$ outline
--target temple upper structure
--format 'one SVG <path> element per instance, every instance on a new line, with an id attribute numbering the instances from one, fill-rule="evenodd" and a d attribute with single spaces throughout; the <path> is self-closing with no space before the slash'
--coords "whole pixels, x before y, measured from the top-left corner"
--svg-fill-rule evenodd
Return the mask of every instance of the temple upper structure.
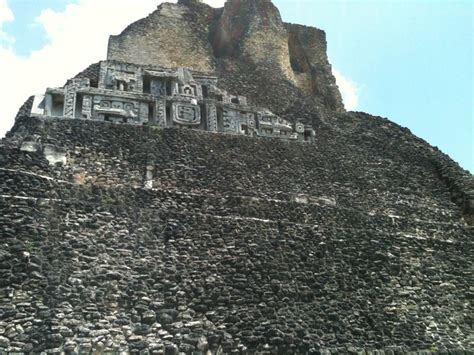
<path id="1" fill-rule="evenodd" d="M 72 79 L 64 88 L 47 88 L 45 95 L 36 95 L 31 114 L 44 117 L 61 117 L 67 119 L 79 119 L 103 121 L 127 124 L 145 124 L 163 127 L 187 127 L 213 132 L 277 138 L 312 142 L 315 134 L 312 127 L 299 122 L 291 123 L 266 109 L 250 106 L 245 96 L 234 96 L 217 87 L 218 78 L 211 75 L 195 72 L 185 68 L 171 69 L 146 67 L 133 64 L 114 61 L 101 61 L 97 87 L 93 87 L 89 78 Z"/>

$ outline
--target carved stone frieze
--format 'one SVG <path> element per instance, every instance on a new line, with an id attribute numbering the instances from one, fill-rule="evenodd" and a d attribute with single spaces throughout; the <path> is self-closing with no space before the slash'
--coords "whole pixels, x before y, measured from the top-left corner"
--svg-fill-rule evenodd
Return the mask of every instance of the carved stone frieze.
<path id="1" fill-rule="evenodd" d="M 173 118 L 173 122 L 178 124 L 196 126 L 201 124 L 201 116 L 200 107 L 186 102 L 175 102 L 172 104 Z"/>
<path id="2" fill-rule="evenodd" d="M 207 105 L 207 127 L 208 131 L 213 132 L 217 132 L 218 130 L 217 111 L 216 106 L 211 104 Z"/>
<path id="3" fill-rule="evenodd" d="M 90 119 L 92 116 L 92 97 L 89 95 L 85 95 L 83 96 L 82 107 L 82 118 Z"/>
<path id="4" fill-rule="evenodd" d="M 79 79 L 73 79 L 70 84 L 66 86 L 65 90 L 64 105 L 63 116 L 65 117 L 74 118 L 75 116 L 76 103 L 77 91 L 82 88 L 87 88 L 90 84 L 90 80 L 85 78 L 81 78 Z"/>
<path id="5" fill-rule="evenodd" d="M 157 99 L 156 102 L 156 119 L 155 119 L 157 124 L 164 127 L 166 124 L 166 100 L 164 99 Z"/>
<path id="6" fill-rule="evenodd" d="M 88 79 L 72 79 L 64 89 L 47 89 L 46 95 L 37 98 L 34 114 L 49 116 L 61 116 L 73 118 L 104 120 L 117 123 L 142 124 L 158 125 L 162 127 L 185 126 L 216 132 L 232 134 L 313 141 L 314 131 L 300 123 L 291 123 L 267 110 L 250 106 L 245 96 L 232 95 L 217 86 L 217 78 L 203 73 L 195 73 L 186 68 L 170 69 L 141 67 L 137 65 L 110 61 L 105 61 L 100 63 L 99 79 L 96 87 L 91 87 Z"/>

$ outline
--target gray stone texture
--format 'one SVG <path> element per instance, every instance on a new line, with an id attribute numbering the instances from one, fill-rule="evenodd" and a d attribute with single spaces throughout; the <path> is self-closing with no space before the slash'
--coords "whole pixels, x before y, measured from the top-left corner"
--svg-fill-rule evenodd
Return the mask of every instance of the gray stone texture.
<path id="1" fill-rule="evenodd" d="M 190 353 L 194 351 L 294 353 L 361 353 L 386 354 L 425 350 L 464 354 L 472 351 L 469 304 L 473 294 L 470 278 L 473 230 L 463 219 L 463 209 L 450 201 L 450 189 L 439 175 L 437 166 L 450 160 L 392 122 L 375 117 L 344 114 L 338 127 L 320 129 L 317 145 L 207 133 L 193 130 L 166 129 L 77 120 L 20 118 L 0 147 L 0 222 L 4 247 L 0 255 L 0 345 L 4 351 L 72 350 L 82 352 L 137 351 Z M 25 141 L 34 141 L 42 147 L 53 145 L 67 155 L 66 163 L 51 164 L 41 152 L 20 150 Z"/>
<path id="2" fill-rule="evenodd" d="M 130 25 L 119 35 L 110 37 L 107 58 L 120 61 L 146 65 L 147 64 L 164 67 L 184 67 L 205 72 L 210 72 L 214 70 L 215 66 L 211 44 L 207 40 L 208 21 L 212 20 L 214 10 L 204 5 L 198 5 L 201 11 L 195 12 L 190 7 L 178 4 L 162 3 L 158 9 L 147 17 Z"/>
<path id="3" fill-rule="evenodd" d="M 473 354 L 474 348 L 472 333 L 474 202 L 474 178 L 446 155 L 389 120 L 362 113 L 342 113 L 326 65 L 324 33 L 310 28 L 283 24 L 270 1 L 229 1 L 225 10 L 214 10 L 196 0 L 180 0 L 178 5 L 165 5 L 150 17 L 130 26 L 115 42 L 128 41 L 151 30 L 153 20 L 178 26 L 167 34 L 182 37 L 181 55 L 158 53 L 156 59 L 210 66 L 219 77 L 219 86 L 235 96 L 225 96 L 226 106 L 239 96 L 247 96 L 254 106 L 266 107 L 293 124 L 296 132 L 303 132 L 310 123 L 318 133 L 314 144 L 213 133 L 185 128 L 165 128 L 166 99 L 156 101 L 156 122 L 132 125 L 59 117 L 29 117 L 35 100 L 31 96 L 19 110 L 14 126 L 0 144 L 0 353 L 86 354 L 90 353 L 183 354 Z M 275 40 L 284 27 L 290 39 L 290 60 L 265 61 L 265 57 L 246 58 L 254 49 L 258 33 L 268 30 Z M 213 28 L 221 21 L 220 29 L 245 27 L 237 47 L 214 56 Z M 100 64 L 94 64 L 67 82 L 66 88 L 79 83 L 91 83 L 86 92 L 100 96 Z M 219 131 L 222 104 L 212 101 L 201 110 L 209 131 Z M 225 122 L 246 122 L 244 113 L 228 111 Z M 194 77 L 214 85 L 217 79 L 195 73 Z M 185 27 L 189 22 L 198 41 L 191 40 Z M 142 102 L 143 93 L 121 93 Z M 305 91 L 290 78 L 292 71 L 305 86 Z M 63 95 L 66 89 L 50 89 L 51 95 Z M 232 13 L 242 13 L 246 21 L 230 18 Z M 180 71 L 179 81 L 189 80 L 188 72 Z M 117 81 L 130 84 L 135 79 L 121 76 Z M 177 8 L 183 16 L 179 22 L 173 15 Z M 88 114 L 86 103 L 79 114 Z M 213 96 L 224 92 L 214 87 Z M 193 117 L 184 112 L 180 119 Z"/>
<path id="4" fill-rule="evenodd" d="M 271 70 L 273 76 L 300 90 L 306 96 L 310 97 L 321 112 L 344 112 L 343 103 L 327 58 L 325 34 L 319 29 L 283 23 L 278 10 L 270 0 L 228 0 L 223 9 L 214 9 L 205 4 L 193 1 L 174 4 L 162 4 L 151 15 L 130 25 L 119 35 L 110 37 L 108 51 L 108 59 L 141 64 L 148 64 L 165 67 L 185 67 L 204 72 L 217 71 L 219 77 L 229 72 L 230 67 L 238 72 L 233 74 L 235 84 L 239 77 L 251 85 L 255 83 L 237 63 L 245 62 L 247 66 L 265 67 Z M 255 104 L 269 106 L 263 100 Z M 271 86 L 265 89 L 274 90 Z"/>

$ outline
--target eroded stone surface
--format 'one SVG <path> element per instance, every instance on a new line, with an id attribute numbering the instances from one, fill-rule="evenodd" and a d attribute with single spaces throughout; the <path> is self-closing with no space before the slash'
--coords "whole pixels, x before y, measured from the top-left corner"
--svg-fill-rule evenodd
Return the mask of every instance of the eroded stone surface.
<path id="1" fill-rule="evenodd" d="M 160 5 L 156 11 L 147 17 L 130 25 L 119 35 L 110 37 L 107 59 L 116 60 L 144 65 L 149 64 L 162 67 L 185 67 L 204 72 L 216 72 L 220 78 L 227 69 L 221 70 L 222 66 L 230 65 L 239 70 L 237 63 L 242 62 L 259 67 L 266 67 L 280 80 L 287 80 L 309 97 L 313 97 L 322 110 L 342 112 L 344 108 L 327 56 L 325 32 L 315 28 L 285 24 L 282 20 L 278 10 L 270 0 L 228 0 L 223 9 L 214 9 L 205 4 L 191 1 Z M 244 69 L 238 73 L 249 83 L 254 83 L 253 77 L 247 77 Z M 301 54 L 305 56 L 303 60 Z"/>
<path id="2" fill-rule="evenodd" d="M 1 147 L 1 226 L 4 246 L 0 255 L 1 292 L 0 311 L 0 345 L 6 351 L 150 351 L 160 352 L 227 351 L 309 352 L 375 351 L 387 354 L 412 350 L 471 350 L 468 303 L 472 296 L 469 280 L 472 228 L 463 222 L 461 209 L 451 202 L 449 189 L 436 173 L 435 160 L 442 164 L 437 152 L 419 145 L 419 140 L 388 121 L 367 117 L 350 116 L 352 131 L 322 130 L 318 145 L 310 145 L 171 129 L 156 132 L 153 128 L 86 121 L 22 118 Z M 40 152 L 21 151 L 20 136 L 27 131 L 40 142 L 54 141 L 68 153 L 66 165 L 51 165 Z M 78 183 L 75 175 L 81 170 L 84 178 Z M 370 128 L 371 135 L 360 134 Z"/>
<path id="3" fill-rule="evenodd" d="M 229 0 L 226 10 L 214 10 L 196 0 L 180 0 L 177 5 L 164 5 L 148 18 L 130 26 L 116 41 L 131 41 L 155 21 L 180 27 L 168 29 L 188 43 L 187 23 L 200 40 L 180 56 L 159 52 L 155 60 L 194 61 L 219 73 L 219 86 L 211 75 L 181 68 L 168 69 L 111 61 L 91 65 L 61 88 L 49 89 L 42 103 L 32 97 L 20 108 L 14 127 L 0 143 L 0 353 L 111 353 L 200 354 L 247 353 L 394 354 L 472 354 L 472 245 L 474 209 L 474 178 L 448 157 L 391 121 L 361 113 L 337 113 L 340 109 L 326 62 L 324 33 L 297 25 L 283 25 L 270 1 Z M 208 62 L 209 19 L 235 31 L 250 23 L 258 33 L 270 25 L 278 37 L 284 26 L 289 36 L 290 70 L 286 60 L 266 64 L 264 56 L 244 59 L 256 45 L 254 32 L 234 33 L 238 46 Z M 309 124 L 318 131 L 315 144 L 277 139 L 256 139 L 247 135 L 213 134 L 220 131 L 235 132 L 247 121 L 249 133 L 270 128 L 281 133 L 290 125 L 296 134 L 304 134 Z M 193 84 L 214 85 L 203 108 L 195 103 L 204 97 L 204 90 Z M 136 120 L 134 125 L 121 125 L 104 119 L 106 115 Z M 152 78 L 172 77 L 175 82 L 171 87 L 160 80 L 143 80 L 147 75 Z M 183 129 L 195 126 L 198 115 L 206 130 Z M 251 107 L 268 107 L 276 116 L 260 110 L 240 110 Z M 244 22 L 228 14 L 248 16 Z M 222 95 L 221 113 L 215 102 Z M 142 105 L 150 98 L 154 106 Z M 177 95 L 163 95 L 169 89 Z M 37 117 L 29 117 L 33 107 Z"/>

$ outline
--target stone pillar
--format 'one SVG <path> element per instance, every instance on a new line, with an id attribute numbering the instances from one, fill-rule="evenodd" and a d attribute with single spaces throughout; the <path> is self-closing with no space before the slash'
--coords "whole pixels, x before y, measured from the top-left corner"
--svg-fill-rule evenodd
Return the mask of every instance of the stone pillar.
<path id="1" fill-rule="evenodd" d="M 83 99 L 82 108 L 82 118 L 91 119 L 92 113 L 92 97 L 89 95 L 84 95 Z"/>
<path id="2" fill-rule="evenodd" d="M 52 94 L 46 94 L 45 96 L 44 111 L 44 115 L 48 116 L 52 116 L 53 97 Z"/>
<path id="3" fill-rule="evenodd" d="M 74 118 L 75 116 L 76 94 L 76 88 L 72 86 L 71 87 L 67 87 L 65 93 L 64 104 L 63 117 Z"/>
<path id="4" fill-rule="evenodd" d="M 164 99 L 157 99 L 156 104 L 156 109 L 155 120 L 156 124 L 162 127 L 166 127 L 166 100 Z"/>
<path id="5" fill-rule="evenodd" d="M 71 83 L 67 85 L 65 91 L 64 106 L 63 115 L 64 117 L 73 118 L 75 117 L 75 113 L 77 94 L 78 89 L 83 88 L 89 87 L 90 83 L 89 79 L 85 78 L 79 78 L 77 79 L 73 79 Z"/>
<path id="6" fill-rule="evenodd" d="M 212 104 L 207 104 L 207 130 L 211 132 L 216 132 L 218 131 L 217 112 L 216 106 Z"/>
<path id="7" fill-rule="evenodd" d="M 140 123 L 144 123 L 148 122 L 149 118 L 149 107 L 147 102 L 139 102 L 139 121 Z"/>

